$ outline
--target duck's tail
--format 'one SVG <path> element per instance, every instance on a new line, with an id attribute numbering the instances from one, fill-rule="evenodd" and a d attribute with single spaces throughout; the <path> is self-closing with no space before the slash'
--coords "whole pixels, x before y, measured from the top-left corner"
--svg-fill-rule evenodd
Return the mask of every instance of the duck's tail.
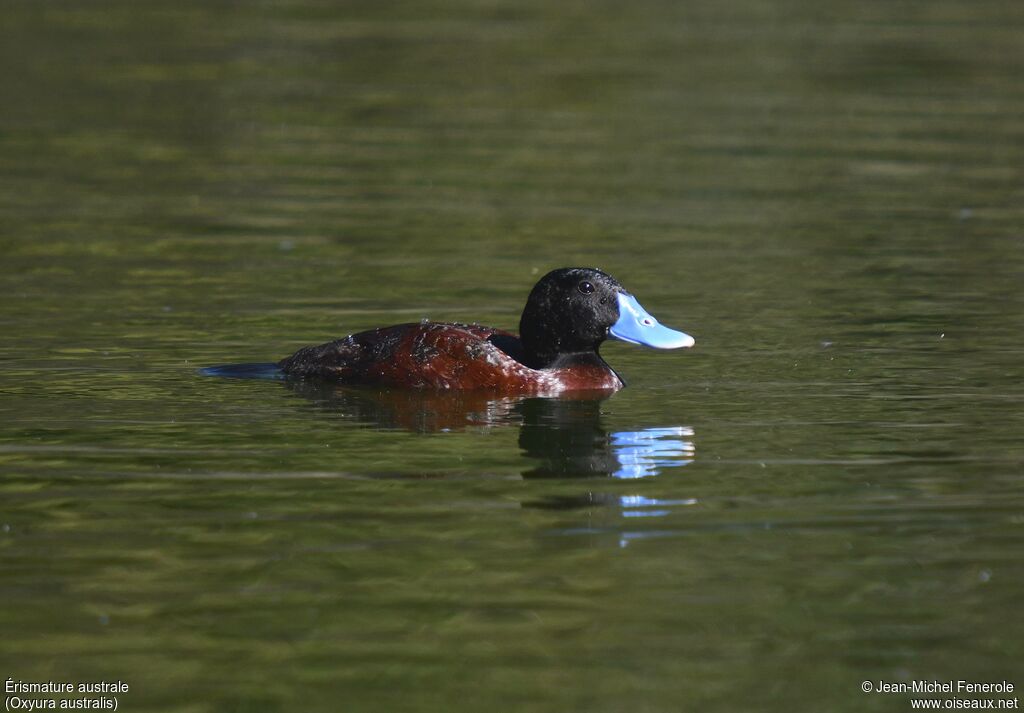
<path id="1" fill-rule="evenodd" d="M 226 378 L 249 379 L 281 380 L 285 378 L 285 374 L 276 363 L 243 363 L 212 366 L 199 369 L 199 374 L 206 376 L 213 376 Z"/>

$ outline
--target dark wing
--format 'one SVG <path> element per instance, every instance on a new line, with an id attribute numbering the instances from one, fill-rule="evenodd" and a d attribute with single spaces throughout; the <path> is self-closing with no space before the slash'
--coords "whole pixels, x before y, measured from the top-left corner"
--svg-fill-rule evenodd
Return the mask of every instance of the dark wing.
<path id="1" fill-rule="evenodd" d="M 320 345 L 305 347 L 279 362 L 278 366 L 287 374 L 295 376 L 318 377 L 344 381 L 354 379 L 370 367 L 375 357 L 392 351 L 400 340 L 403 331 L 408 329 L 413 325 L 397 325 L 392 327 L 377 329 L 350 335 L 338 340 Z"/>

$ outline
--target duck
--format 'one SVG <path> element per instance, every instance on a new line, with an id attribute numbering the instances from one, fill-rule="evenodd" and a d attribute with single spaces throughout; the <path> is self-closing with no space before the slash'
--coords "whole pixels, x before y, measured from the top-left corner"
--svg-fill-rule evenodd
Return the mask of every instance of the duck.
<path id="1" fill-rule="evenodd" d="M 355 333 L 321 345 L 304 347 L 276 364 L 286 378 L 327 380 L 346 385 L 362 385 L 390 388 L 477 391 L 516 395 L 553 396 L 574 392 L 613 392 L 625 387 L 624 379 L 601 358 L 598 348 L 609 338 L 663 350 L 693 347 L 694 337 L 660 324 L 619 281 L 597 268 L 558 268 L 544 275 L 530 291 L 519 324 L 519 334 L 477 324 L 422 321 L 394 325 Z"/>

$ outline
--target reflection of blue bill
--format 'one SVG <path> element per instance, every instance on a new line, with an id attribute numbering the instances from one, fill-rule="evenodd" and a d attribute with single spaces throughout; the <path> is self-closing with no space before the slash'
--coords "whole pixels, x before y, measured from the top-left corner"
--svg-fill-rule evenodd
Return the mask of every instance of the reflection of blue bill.
<path id="1" fill-rule="evenodd" d="M 619 501 L 622 508 L 622 516 L 626 518 L 649 517 L 663 517 L 669 515 L 681 506 L 692 506 L 698 503 L 697 498 L 673 499 L 665 499 L 649 498 L 637 495 L 620 496 Z M 674 530 L 656 530 L 646 530 L 622 532 L 619 537 L 619 548 L 625 548 L 634 540 L 654 538 L 677 534 Z"/>
<path id="2" fill-rule="evenodd" d="M 683 426 L 676 427 L 652 428 L 636 431 L 626 431 L 613 433 L 611 437 L 612 449 L 621 467 L 611 475 L 616 478 L 629 479 L 648 477 L 657 475 L 665 468 L 684 466 L 690 463 L 694 459 L 695 447 L 693 441 L 683 439 L 694 435 L 693 429 Z"/>
<path id="3" fill-rule="evenodd" d="M 638 495 L 620 496 L 620 504 L 623 509 L 622 513 L 623 517 L 660 517 L 669 514 L 671 510 L 658 509 L 673 506 L 684 506 L 693 505 L 698 502 L 696 498 L 676 499 L 662 499 L 648 498 Z"/>

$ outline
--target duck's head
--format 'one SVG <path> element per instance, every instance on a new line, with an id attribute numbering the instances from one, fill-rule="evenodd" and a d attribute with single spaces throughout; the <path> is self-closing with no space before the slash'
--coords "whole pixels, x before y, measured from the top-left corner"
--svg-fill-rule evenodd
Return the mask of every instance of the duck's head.
<path id="1" fill-rule="evenodd" d="M 520 321 L 520 338 L 530 362 L 538 368 L 550 366 L 564 356 L 595 353 L 602 342 L 609 337 L 636 344 L 663 349 L 693 347 L 694 339 L 685 333 L 670 329 L 658 323 L 620 283 L 608 274 L 594 268 L 561 268 L 548 273 L 535 286 L 529 296 Z"/>

